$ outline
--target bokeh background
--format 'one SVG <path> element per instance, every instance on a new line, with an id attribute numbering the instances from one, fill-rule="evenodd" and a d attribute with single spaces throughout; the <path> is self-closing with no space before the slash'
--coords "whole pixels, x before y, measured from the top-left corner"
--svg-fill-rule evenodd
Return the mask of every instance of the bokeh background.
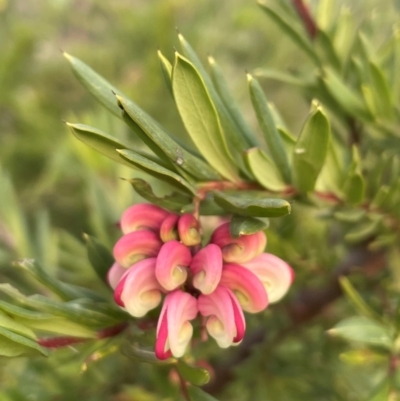
<path id="1" fill-rule="evenodd" d="M 175 28 L 179 29 L 205 61 L 208 54 L 212 54 L 222 67 L 229 83 L 250 122 L 256 126 L 247 91 L 245 70 L 266 67 L 284 71 L 312 68 L 303 55 L 262 12 L 252 0 L 201 0 L 194 2 L 179 0 L 44 0 L 40 1 L 0 0 L 0 281 L 15 283 L 29 294 L 39 290 L 34 283 L 10 265 L 17 257 L 35 257 L 63 279 L 96 288 L 94 277 L 87 260 L 82 232 L 93 234 L 111 247 L 117 234 L 115 224 L 124 208 L 140 199 L 120 177 L 131 178 L 133 172 L 115 164 L 78 142 L 68 130 L 63 121 L 87 123 L 121 138 L 133 139 L 125 126 L 93 100 L 74 77 L 61 52 L 67 52 L 83 60 L 128 95 L 178 137 L 184 129 L 162 77 L 157 54 L 158 48 L 170 59 L 178 42 Z M 234 368 L 234 375 L 218 391 L 222 400 L 364 400 L 385 369 L 378 357 L 366 366 L 362 354 L 344 354 L 347 346 L 326 337 L 325 333 L 349 307 L 344 301 L 338 301 L 324 314 L 280 342 L 267 340 L 253 348 L 251 356 Z M 76 398 L 91 400 L 131 400 L 144 401 L 176 399 L 176 385 L 165 369 L 133 363 L 122 356 L 110 345 L 96 361 L 87 359 L 96 350 L 96 344 L 59 351 L 48 358 L 0 360 L 0 400 L 70 400 Z M 338 1 L 333 6 L 336 11 L 347 6 L 358 24 L 374 24 L 378 46 L 399 19 L 399 2 L 394 0 Z M 309 103 L 296 88 L 271 80 L 262 82 L 269 100 L 274 103 L 292 132 L 298 133 L 309 110 Z M 279 305 L 272 313 L 254 318 L 249 324 L 250 328 L 263 324 L 273 337 L 284 324 L 286 318 Z M 204 350 L 204 358 L 223 362 L 230 352 L 211 347 Z M 300 263 L 300 280 L 309 280 L 316 267 Z M 285 217 L 282 230 L 290 231 L 290 221 Z M 312 12 L 318 14 L 318 1 L 311 1 Z M 271 247 L 280 253 L 271 233 Z M 313 235 L 317 242 L 320 228 L 316 227 Z M 335 25 L 334 15 L 327 24 Z M 303 255 L 308 262 L 311 255 Z"/>

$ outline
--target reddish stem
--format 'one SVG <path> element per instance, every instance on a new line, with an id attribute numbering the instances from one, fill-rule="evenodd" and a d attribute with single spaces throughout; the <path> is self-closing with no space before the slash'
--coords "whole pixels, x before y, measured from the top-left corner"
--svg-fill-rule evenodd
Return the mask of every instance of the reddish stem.
<path id="1" fill-rule="evenodd" d="M 316 24 L 310 13 L 308 7 L 304 4 L 303 0 L 292 0 L 292 2 L 297 12 L 303 23 L 305 28 L 311 39 L 315 39 L 318 29 Z"/>

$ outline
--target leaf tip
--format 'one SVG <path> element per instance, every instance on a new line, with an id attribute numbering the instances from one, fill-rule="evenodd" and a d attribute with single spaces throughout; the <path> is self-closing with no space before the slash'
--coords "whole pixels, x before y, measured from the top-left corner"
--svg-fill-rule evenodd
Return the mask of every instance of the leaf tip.
<path id="1" fill-rule="evenodd" d="M 247 77 L 248 83 L 252 82 L 254 79 L 252 75 L 246 71 L 246 75 Z"/>
<path id="2" fill-rule="evenodd" d="M 215 60 L 213 56 L 209 55 L 208 57 L 208 61 L 210 65 L 214 65 L 215 64 Z"/>

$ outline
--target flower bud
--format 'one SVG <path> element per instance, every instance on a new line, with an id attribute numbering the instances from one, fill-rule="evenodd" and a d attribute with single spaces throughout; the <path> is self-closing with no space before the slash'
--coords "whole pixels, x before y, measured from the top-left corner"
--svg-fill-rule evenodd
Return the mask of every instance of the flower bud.
<path id="1" fill-rule="evenodd" d="M 120 225 L 123 233 L 126 234 L 136 231 L 141 230 L 151 230 L 157 232 L 159 229 L 163 220 L 169 215 L 169 212 L 155 205 L 142 203 L 134 205 L 125 210 L 121 218 Z"/>
<path id="2" fill-rule="evenodd" d="M 183 244 L 187 246 L 193 246 L 201 243 L 201 236 L 199 230 L 199 224 L 197 219 L 193 215 L 189 214 L 184 214 L 179 218 L 178 225 L 178 230 L 180 239 Z"/>
<path id="3" fill-rule="evenodd" d="M 185 282 L 187 277 L 187 269 L 192 259 L 189 248 L 177 241 L 173 240 L 163 244 L 158 254 L 155 272 L 158 281 L 166 290 L 171 291 L 175 289 Z"/>
<path id="4" fill-rule="evenodd" d="M 160 227 L 160 237 L 163 242 L 167 242 L 173 240 L 179 240 L 177 225 L 180 216 L 175 214 L 171 214 L 165 218 Z"/>
<path id="5" fill-rule="evenodd" d="M 162 245 L 162 243 L 157 234 L 151 231 L 145 230 L 140 230 L 125 235 L 118 240 L 114 247 L 113 253 L 116 261 L 121 265 L 126 268 L 130 267 L 135 263 L 146 258 L 158 256 L 157 255 Z"/>
<path id="6" fill-rule="evenodd" d="M 249 261 L 262 253 L 266 246 L 266 235 L 261 231 L 254 234 L 247 235 L 243 235 L 238 238 L 233 238 L 230 234 L 229 227 L 229 223 L 225 223 L 218 227 L 213 233 L 210 242 L 216 244 L 221 248 L 224 262 L 241 264 Z"/>

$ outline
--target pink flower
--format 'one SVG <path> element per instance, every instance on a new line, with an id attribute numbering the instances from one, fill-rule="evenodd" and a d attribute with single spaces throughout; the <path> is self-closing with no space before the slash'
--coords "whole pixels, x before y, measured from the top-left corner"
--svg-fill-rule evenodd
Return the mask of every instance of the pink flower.
<path id="1" fill-rule="evenodd" d="M 268 294 L 269 303 L 274 303 L 280 300 L 288 291 L 294 279 L 294 271 L 285 261 L 274 255 L 267 253 L 262 253 L 262 254 L 248 262 L 244 263 L 243 266 L 253 272 L 260 280 L 263 284 Z"/>
<path id="2" fill-rule="evenodd" d="M 126 234 L 136 231 L 141 230 L 147 230 L 158 231 L 160 227 L 162 222 L 169 214 L 169 212 L 155 205 L 142 203 L 134 205 L 125 210 L 121 218 L 120 225 L 123 233 Z"/>
<path id="3" fill-rule="evenodd" d="M 262 283 L 257 276 L 248 269 L 236 264 L 226 264 L 223 268 L 220 285 L 225 286 L 232 290 L 244 311 L 252 313 L 256 313 L 265 309 L 268 305 L 268 295 Z"/>
<path id="4" fill-rule="evenodd" d="M 197 219 L 193 215 L 189 214 L 184 214 L 179 218 L 178 225 L 178 230 L 180 239 L 183 244 L 189 246 L 193 246 L 201 243 L 201 235 L 199 231 L 199 223 Z"/>
<path id="5" fill-rule="evenodd" d="M 160 227 L 160 237 L 163 242 L 167 242 L 171 240 L 177 240 L 179 239 L 178 234 L 177 224 L 180 217 L 179 215 L 174 214 L 170 214 L 169 216 L 165 218 Z"/>
<path id="6" fill-rule="evenodd" d="M 194 276 L 193 279 L 193 286 L 199 290 L 204 294 L 208 294 L 212 293 L 220 282 L 222 271 L 222 253 L 219 247 L 214 244 L 210 244 L 203 248 L 194 256 L 190 266 L 190 268 Z"/>
<path id="7" fill-rule="evenodd" d="M 170 291 L 174 290 L 185 282 L 187 277 L 187 269 L 192 260 L 191 253 L 188 247 L 175 240 L 164 243 L 157 256 L 156 268 L 155 272 L 157 279 L 164 289 Z"/>
<path id="8" fill-rule="evenodd" d="M 109 284 L 112 289 L 115 289 L 121 278 L 126 272 L 127 270 L 117 262 L 115 262 L 112 266 L 108 272 L 107 276 L 107 280 Z"/>
<path id="9" fill-rule="evenodd" d="M 230 233 L 229 228 L 229 223 L 225 223 L 218 227 L 213 233 L 210 242 L 216 244 L 221 248 L 224 261 L 228 263 L 237 263 L 239 264 L 247 262 L 262 253 L 266 246 L 266 242 L 267 242 L 265 234 L 261 231 L 250 235 L 243 235 L 238 238 L 233 238 Z"/>
<path id="10" fill-rule="evenodd" d="M 116 261 L 121 265 L 126 268 L 143 259 L 150 257 L 156 257 L 162 245 L 162 243 L 157 234 L 151 231 L 145 230 L 140 230 L 125 235 L 118 240 L 114 247 L 113 253 Z"/>
<path id="11" fill-rule="evenodd" d="M 133 317 L 142 317 L 149 311 L 158 306 L 161 300 L 161 294 L 162 288 L 156 278 L 155 274 L 156 258 L 148 258 L 137 263 L 130 267 L 122 277 L 116 287 L 114 294 L 115 301 L 119 306 L 124 307 Z"/>
<path id="12" fill-rule="evenodd" d="M 191 295 L 180 290 L 176 290 L 168 294 L 165 298 L 158 322 L 156 336 L 155 353 L 158 359 L 166 359 L 172 356 L 179 358 L 183 355 L 192 336 L 193 332 L 193 328 L 189 321 L 194 319 L 197 315 L 198 311 L 197 302 L 196 298 Z"/>
<path id="13" fill-rule="evenodd" d="M 223 286 L 218 286 L 213 293 L 206 295 L 200 295 L 198 299 L 198 307 L 200 314 L 208 318 L 206 324 L 206 328 L 208 332 L 217 342 L 221 348 L 226 348 L 235 343 L 239 343 L 243 339 L 246 325 L 242 309 L 237 299 L 231 290 Z"/>

